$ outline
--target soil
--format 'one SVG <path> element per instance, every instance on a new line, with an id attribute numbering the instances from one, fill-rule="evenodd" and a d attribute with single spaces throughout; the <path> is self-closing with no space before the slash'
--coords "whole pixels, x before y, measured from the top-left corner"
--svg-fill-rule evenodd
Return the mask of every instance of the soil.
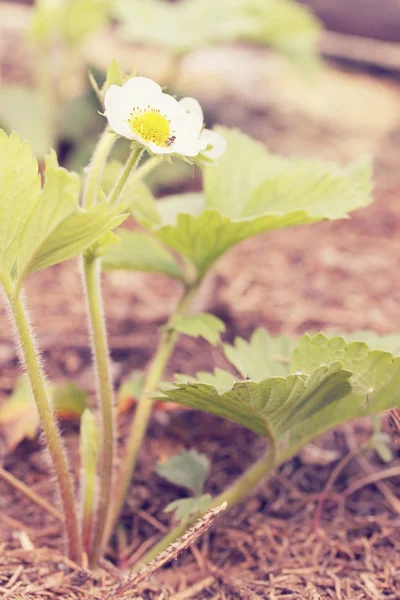
<path id="1" fill-rule="evenodd" d="M 361 421 L 326 435 L 279 469 L 239 506 L 226 515 L 222 514 L 200 540 L 174 562 L 159 570 L 126 597 L 160 600 L 175 599 L 363 600 L 400 599 L 400 452 L 393 438 L 394 460 L 385 466 L 373 452 L 352 458 L 330 481 L 339 463 L 367 439 L 372 425 Z M 208 310 L 227 323 L 226 340 L 248 335 L 258 326 L 295 336 L 307 330 L 352 331 L 369 328 L 385 334 L 400 331 L 400 279 L 396 276 L 400 259 L 400 181 L 398 173 L 398 127 L 379 136 L 373 131 L 371 145 L 376 161 L 375 205 L 357 212 L 350 221 L 322 224 L 263 235 L 244 243 L 220 260 L 204 284 L 192 310 Z M 217 494 L 263 452 L 263 443 L 253 434 L 231 423 L 190 411 L 167 412 L 156 410 L 140 458 L 135 480 L 123 513 L 124 534 L 115 539 L 99 572 L 93 573 L 72 564 L 62 555 L 62 525 L 0 479 L 0 596 L 12 600 L 63 598 L 77 600 L 114 598 L 121 579 L 148 549 L 148 540 L 158 540 L 171 520 L 162 509 L 183 492 L 154 475 L 155 462 L 186 447 L 194 447 L 211 458 L 212 470 L 206 491 Z M 79 269 L 76 260 L 35 275 L 27 282 L 26 295 L 49 378 L 59 382 L 70 378 L 93 394 L 94 388 Z M 146 367 L 157 343 L 158 331 L 179 297 L 179 286 L 160 276 L 114 272 L 104 276 L 105 305 L 116 384 L 133 369 Z M 209 103 L 212 119 L 238 125 L 267 142 L 274 150 L 290 154 L 316 153 L 343 160 L 358 154 L 359 130 L 346 137 L 334 125 L 324 126 L 310 115 L 301 122 L 283 109 L 263 111 L 242 101 L 235 114 L 217 103 Z M 53 503 L 53 477 L 39 440 L 22 442 L 14 453 L 6 455 L 0 450 L 2 466 Z M 225 364 L 219 351 L 191 338 L 181 338 L 166 375 L 179 371 L 189 373 Z M 20 372 L 12 343 L 8 322 L 5 314 L 0 314 L 0 401 L 10 393 Z M 74 425 L 63 425 L 63 433 L 76 481 L 80 478 L 77 451 L 78 430 Z M 126 414 L 119 422 L 120 448 L 131 416 Z M 377 86 L 386 83 L 370 78 Z"/>

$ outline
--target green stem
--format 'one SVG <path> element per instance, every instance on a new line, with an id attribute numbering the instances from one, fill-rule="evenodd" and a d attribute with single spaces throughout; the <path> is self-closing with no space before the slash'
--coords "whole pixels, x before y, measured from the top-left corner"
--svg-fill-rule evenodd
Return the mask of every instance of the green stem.
<path id="1" fill-rule="evenodd" d="M 228 505 L 227 510 L 236 505 L 256 487 L 264 477 L 271 473 L 276 464 L 275 459 L 275 451 L 274 446 L 268 449 L 261 459 L 248 468 L 235 482 L 224 491 L 213 499 L 211 508 L 217 508 L 226 501 Z M 183 535 L 185 531 L 194 525 L 198 518 L 204 515 L 206 511 L 185 523 L 177 526 L 173 529 L 163 538 L 147 553 L 143 557 L 133 571 L 138 571 L 153 560 L 171 544 Z"/>
<path id="2" fill-rule="evenodd" d="M 90 324 L 93 359 L 96 366 L 96 372 L 99 406 L 100 404 L 102 429 L 101 438 L 101 455 L 99 485 L 99 495 L 98 499 L 93 540 L 91 547 L 90 563 L 94 568 L 103 551 L 105 538 L 104 533 L 108 510 L 111 499 L 113 479 L 115 426 L 114 421 L 114 398 L 110 368 L 106 328 L 103 313 L 102 297 L 100 287 L 100 260 L 86 255 L 84 261 L 84 278 Z"/>
<path id="3" fill-rule="evenodd" d="M 55 471 L 64 513 L 68 542 L 68 556 L 80 565 L 82 559 L 81 544 L 78 527 L 73 488 L 66 457 L 64 453 L 60 436 L 46 388 L 45 378 L 40 365 L 27 316 L 20 296 L 13 293 L 11 287 L 6 286 L 5 290 L 8 297 L 16 328 L 26 369 L 28 374 L 50 455 Z"/>
<path id="4" fill-rule="evenodd" d="M 89 208 L 95 204 L 96 205 L 99 186 L 105 162 L 118 136 L 114 132 L 110 131 L 108 125 L 100 138 L 95 150 L 90 164 L 88 167 L 87 176 L 84 194 L 83 204 L 85 208 Z"/>
<path id="5" fill-rule="evenodd" d="M 98 393 L 98 402 L 100 406 L 102 427 L 101 456 L 99 479 L 99 494 L 96 512 L 95 526 L 89 559 L 90 565 L 95 567 L 103 552 L 105 540 L 105 530 L 112 491 L 115 444 L 115 420 L 113 408 L 114 398 L 110 368 L 106 328 L 103 313 L 102 297 L 100 284 L 101 280 L 100 261 L 87 253 L 83 259 L 85 288 L 91 332 L 92 352 L 96 369 Z M 97 202 L 99 183 L 104 166 L 110 151 L 117 137 L 114 133 L 106 129 L 100 138 L 96 148 L 89 168 L 83 201 L 84 208 L 90 207 Z M 110 202 L 116 203 L 125 186 L 132 171 L 140 159 L 142 152 L 140 148 L 132 151 L 124 168 L 121 176 L 110 196 Z M 85 519 L 83 523 L 85 537 L 88 535 L 87 524 Z M 84 510 L 88 510 L 87 505 Z"/>
<path id="6" fill-rule="evenodd" d="M 110 195 L 108 201 L 111 206 L 117 203 L 125 187 L 133 172 L 138 165 L 142 157 L 145 149 L 140 146 L 134 148 L 131 152 L 125 165 L 122 172 L 120 177 Z"/>
<path id="7" fill-rule="evenodd" d="M 156 156 L 149 159 L 133 173 L 129 181 L 132 182 L 144 179 L 148 174 L 150 174 L 153 169 L 164 160 L 164 156 Z"/>
<path id="8" fill-rule="evenodd" d="M 199 282 L 186 287 L 183 295 L 161 336 L 157 350 L 149 368 L 141 395 L 138 402 L 135 414 L 128 437 L 126 453 L 120 469 L 118 482 L 114 496 L 110 521 L 107 533 L 111 534 L 119 518 L 136 464 L 137 456 L 145 434 L 154 402 L 149 396 L 156 390 L 163 376 L 166 366 L 174 348 L 179 334 L 172 327 L 174 321 L 185 313 L 198 289 Z"/>

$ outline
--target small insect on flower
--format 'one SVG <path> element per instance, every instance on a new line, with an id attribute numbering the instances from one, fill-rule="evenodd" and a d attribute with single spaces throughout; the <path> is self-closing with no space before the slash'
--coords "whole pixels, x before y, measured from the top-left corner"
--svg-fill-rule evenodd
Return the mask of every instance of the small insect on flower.
<path id="1" fill-rule="evenodd" d="M 113 85 L 107 90 L 104 100 L 105 106 L 105 114 L 111 128 L 118 134 L 142 145 L 152 154 L 171 154 L 182 157 L 203 157 L 211 160 L 220 157 L 225 151 L 226 143 L 223 137 L 216 132 L 204 129 L 204 123 L 203 112 L 199 103 L 193 98 L 185 98 L 180 101 L 162 91 L 161 87 L 155 82 L 145 77 L 134 77 L 125 82 L 123 86 Z"/>
<path id="2" fill-rule="evenodd" d="M 172 146 L 174 143 L 176 139 L 176 135 L 175 137 L 174 135 L 170 137 L 166 144 L 168 148 L 169 147 Z"/>

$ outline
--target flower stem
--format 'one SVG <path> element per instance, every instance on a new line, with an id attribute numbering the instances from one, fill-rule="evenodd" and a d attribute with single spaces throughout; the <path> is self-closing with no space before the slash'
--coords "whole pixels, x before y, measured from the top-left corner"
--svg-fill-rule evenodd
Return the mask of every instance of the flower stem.
<path id="1" fill-rule="evenodd" d="M 149 174 L 159 164 L 164 160 L 164 156 L 156 156 L 149 159 L 141 166 L 134 172 L 130 178 L 130 182 L 141 180 Z"/>
<path id="2" fill-rule="evenodd" d="M 87 169 L 87 176 L 83 200 L 83 204 L 85 208 L 89 208 L 96 203 L 97 199 L 98 190 L 105 162 L 118 136 L 114 132 L 110 131 L 108 125 L 100 138 L 95 150 L 90 164 Z"/>
<path id="3" fill-rule="evenodd" d="M 186 287 L 183 295 L 161 336 L 157 350 L 149 368 L 141 395 L 138 402 L 135 414 L 128 437 L 126 453 L 120 469 L 118 482 L 114 496 L 108 533 L 111 534 L 119 518 L 136 464 L 137 456 L 143 440 L 151 414 L 153 402 L 149 395 L 156 390 L 163 376 L 166 366 L 175 346 L 179 334 L 172 327 L 174 321 L 185 313 L 198 289 L 199 283 L 197 282 Z"/>
<path id="4" fill-rule="evenodd" d="M 83 260 L 84 268 L 84 278 L 90 324 L 93 359 L 96 366 L 96 374 L 102 426 L 101 441 L 101 455 L 99 485 L 99 493 L 95 523 L 94 535 L 91 547 L 90 564 L 94 568 L 104 549 L 104 530 L 112 492 L 112 481 L 114 461 L 114 441 L 115 437 L 114 408 L 114 398 L 110 368 L 106 328 L 103 313 L 102 297 L 100 287 L 100 263 L 98 259 L 86 255 Z M 86 505 L 85 510 L 89 510 Z"/>
<path id="5" fill-rule="evenodd" d="M 99 480 L 99 495 L 97 503 L 95 525 L 89 560 L 91 567 L 95 567 L 103 552 L 105 541 L 106 526 L 112 491 L 115 444 L 115 432 L 114 397 L 110 367 L 106 328 L 103 311 L 101 288 L 101 282 L 100 259 L 94 257 L 87 252 L 83 259 L 84 280 L 91 334 L 92 352 L 96 370 L 98 393 L 98 398 L 101 414 L 102 431 L 101 438 L 101 454 Z M 83 201 L 85 207 L 95 204 L 97 200 L 99 181 L 109 153 L 116 139 L 116 135 L 105 130 L 100 139 L 94 153 L 89 169 Z M 133 170 L 140 160 L 143 149 L 139 148 L 132 151 L 117 183 L 109 198 L 110 203 L 117 202 Z M 88 505 L 83 508 L 88 515 Z M 87 538 L 87 528 L 84 521 L 85 533 Z"/>
<path id="6" fill-rule="evenodd" d="M 73 488 L 66 457 L 64 453 L 60 436 L 46 388 L 45 378 L 40 365 L 27 316 L 19 294 L 13 294 L 11 287 L 5 286 L 5 290 L 9 300 L 21 348 L 22 355 L 29 378 L 46 440 L 49 452 L 55 471 L 63 508 L 67 532 L 68 544 L 68 556 L 80 565 L 82 559 L 81 544 L 78 527 Z"/>
<path id="7" fill-rule="evenodd" d="M 236 505 L 256 487 L 264 477 L 268 475 L 274 468 L 276 464 L 274 447 L 269 447 L 261 459 L 248 468 L 235 482 L 224 491 L 213 499 L 211 508 L 215 508 L 226 502 L 228 505 L 227 510 Z M 138 571 L 157 557 L 157 555 L 163 551 L 185 533 L 196 521 L 200 517 L 204 515 L 206 511 L 184 523 L 178 525 L 174 528 L 152 548 L 149 552 L 144 555 L 133 571 Z"/>
<path id="8" fill-rule="evenodd" d="M 116 204 L 118 201 L 125 187 L 133 172 L 137 167 L 142 157 L 145 149 L 140 146 L 134 148 L 131 152 L 125 165 L 123 169 L 120 177 L 110 195 L 108 201 L 110 205 Z"/>

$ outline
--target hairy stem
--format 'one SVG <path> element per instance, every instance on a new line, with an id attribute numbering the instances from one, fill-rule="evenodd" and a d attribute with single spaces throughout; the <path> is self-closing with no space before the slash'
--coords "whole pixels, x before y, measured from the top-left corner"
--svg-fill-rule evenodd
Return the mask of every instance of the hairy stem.
<path id="1" fill-rule="evenodd" d="M 100 138 L 95 150 L 91 161 L 87 169 L 87 176 L 84 193 L 83 204 L 85 208 L 89 208 L 97 202 L 98 191 L 101 178 L 105 163 L 110 152 L 118 136 L 114 132 L 110 131 L 108 125 Z"/>
<path id="2" fill-rule="evenodd" d="M 183 295 L 161 336 L 156 353 L 149 367 L 142 392 L 137 405 L 135 414 L 128 437 L 126 453 L 120 469 L 118 482 L 114 496 L 110 521 L 107 533 L 111 534 L 118 520 L 126 497 L 136 464 L 137 456 L 143 441 L 151 414 L 153 402 L 149 396 L 157 389 L 174 348 L 179 334 L 172 328 L 174 321 L 185 313 L 198 289 L 198 283 L 186 287 Z"/>
<path id="3" fill-rule="evenodd" d="M 164 160 L 164 156 L 156 156 L 149 159 L 132 174 L 129 181 L 136 181 L 144 179 L 147 175 L 151 173 L 157 165 L 158 165 Z"/>
<path id="4" fill-rule="evenodd" d="M 125 165 L 120 176 L 120 177 L 110 195 L 108 201 L 110 205 L 116 204 L 118 201 L 127 183 L 135 169 L 137 168 L 142 157 L 145 149 L 140 146 L 134 148 L 131 152 Z"/>
<path id="5" fill-rule="evenodd" d="M 100 260 L 89 253 L 85 253 L 83 261 L 84 280 L 91 334 L 92 353 L 96 369 L 98 396 L 98 402 L 100 407 L 102 428 L 101 439 L 101 455 L 99 475 L 99 494 L 96 511 L 95 525 L 89 560 L 91 567 L 95 567 L 104 550 L 106 527 L 112 492 L 115 445 L 115 431 L 114 398 L 108 348 L 106 327 L 104 317 L 101 289 L 101 281 Z M 98 195 L 100 177 L 109 153 L 116 138 L 115 134 L 109 133 L 107 129 L 102 135 L 95 150 L 88 174 L 83 201 L 83 205 L 87 207 L 96 203 Z M 117 183 L 109 198 L 110 203 L 117 202 L 132 172 L 137 165 L 142 155 L 142 148 L 132 151 Z M 85 535 L 88 536 L 88 522 L 84 519 Z M 87 504 L 84 508 L 87 514 L 88 509 Z"/>
<path id="6" fill-rule="evenodd" d="M 106 327 L 104 322 L 103 307 L 100 285 L 100 260 L 86 256 L 84 260 L 84 278 L 90 324 L 93 359 L 96 366 L 97 389 L 101 415 L 101 452 L 99 486 L 94 535 L 91 546 L 90 561 L 91 567 L 95 566 L 102 553 L 104 546 L 104 530 L 112 493 L 115 437 L 114 398 L 108 348 Z M 89 510 L 86 505 L 85 510 Z"/>
<path id="7" fill-rule="evenodd" d="M 262 458 L 251 466 L 230 486 L 224 491 L 213 499 L 211 508 L 215 508 L 226 502 L 228 505 L 227 510 L 236 505 L 256 487 L 264 477 L 271 473 L 276 464 L 275 453 L 275 447 L 270 445 Z M 157 555 L 163 551 L 180 537 L 195 523 L 197 519 L 204 515 L 205 511 L 188 521 L 175 527 L 165 536 L 147 553 L 143 557 L 133 571 L 138 571 L 157 557 Z"/>
<path id="8" fill-rule="evenodd" d="M 6 289 L 20 344 L 22 357 L 30 380 L 33 395 L 35 399 L 49 452 L 55 471 L 66 524 L 68 544 L 68 554 L 71 559 L 80 564 L 82 558 L 80 538 L 72 483 L 60 436 L 46 388 L 45 377 L 41 368 L 27 316 L 23 304 L 19 295 L 13 294 L 11 289 Z"/>

